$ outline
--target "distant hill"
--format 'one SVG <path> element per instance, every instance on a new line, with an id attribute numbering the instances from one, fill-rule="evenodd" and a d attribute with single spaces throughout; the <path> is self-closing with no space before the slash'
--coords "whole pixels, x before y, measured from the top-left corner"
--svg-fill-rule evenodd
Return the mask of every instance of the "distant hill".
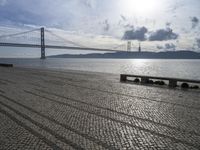
<path id="1" fill-rule="evenodd" d="M 81 54 L 67 54 L 59 55 L 47 56 L 50 58 L 95 58 L 116 59 L 200 59 L 200 53 L 195 52 L 191 51 L 167 51 L 165 52 L 123 52 L 105 53 L 99 53 Z"/>

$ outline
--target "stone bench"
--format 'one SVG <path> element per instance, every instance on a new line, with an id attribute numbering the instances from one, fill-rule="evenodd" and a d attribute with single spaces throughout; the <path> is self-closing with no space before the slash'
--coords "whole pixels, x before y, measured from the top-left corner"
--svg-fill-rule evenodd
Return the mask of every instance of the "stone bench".
<path id="1" fill-rule="evenodd" d="M 141 83 L 146 84 L 144 83 L 149 83 L 147 82 L 151 79 L 166 80 L 169 81 L 169 86 L 172 87 L 176 87 L 178 82 L 181 82 L 194 83 L 200 84 L 200 80 L 185 79 L 177 78 L 160 77 L 152 76 L 148 76 L 136 75 L 124 74 L 120 74 L 120 80 L 121 82 L 125 82 L 127 81 L 127 77 L 141 78 L 139 79 L 141 79 Z"/>

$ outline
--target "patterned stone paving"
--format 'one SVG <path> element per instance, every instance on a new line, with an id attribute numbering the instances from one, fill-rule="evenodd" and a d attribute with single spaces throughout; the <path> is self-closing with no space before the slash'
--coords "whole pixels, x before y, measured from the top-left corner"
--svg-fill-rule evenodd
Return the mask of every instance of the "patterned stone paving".
<path id="1" fill-rule="evenodd" d="M 172 89 L 139 85 L 120 83 L 118 75 L 94 73 L 77 71 L 63 71 L 17 68 L 0 68 L 0 150 L 15 149 L 36 149 L 40 150 L 51 149 L 85 149 L 89 150 L 100 149 L 140 149 L 144 150 L 155 149 L 172 150 L 177 149 L 196 150 L 200 149 L 200 90 L 188 90 Z"/>

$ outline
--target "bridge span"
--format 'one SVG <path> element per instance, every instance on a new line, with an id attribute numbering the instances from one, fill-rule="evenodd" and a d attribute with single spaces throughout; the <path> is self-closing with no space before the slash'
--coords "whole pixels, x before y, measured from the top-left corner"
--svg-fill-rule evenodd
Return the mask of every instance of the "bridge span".
<path id="1" fill-rule="evenodd" d="M 46 57 L 45 50 L 46 48 L 51 49 L 63 49 L 78 50 L 101 51 L 125 51 L 123 50 L 117 50 L 118 47 L 124 45 L 120 45 L 112 49 L 108 48 L 104 48 L 86 47 L 71 41 L 70 42 L 77 46 L 67 46 L 57 45 L 45 44 L 45 29 L 43 27 L 39 29 L 40 31 L 40 44 L 34 44 L 11 42 L 1 42 L 0 40 L 0 47 L 15 47 L 32 48 L 40 48 L 41 50 L 41 59 L 45 59 Z M 9 35 L 1 35 L 0 38 L 5 37 L 14 36 L 29 33 L 34 31 L 36 30 L 33 30 L 29 31 L 18 33 L 13 34 Z M 53 34 L 53 36 L 58 36 L 55 34 Z"/>

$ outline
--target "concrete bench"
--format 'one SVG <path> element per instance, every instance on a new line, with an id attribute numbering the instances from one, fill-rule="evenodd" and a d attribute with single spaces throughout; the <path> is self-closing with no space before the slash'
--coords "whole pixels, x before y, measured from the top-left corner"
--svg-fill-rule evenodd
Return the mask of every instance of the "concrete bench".
<path id="1" fill-rule="evenodd" d="M 121 74 L 120 76 L 120 80 L 121 82 L 125 82 L 127 81 L 127 77 L 141 78 L 139 79 L 141 79 L 141 83 L 149 83 L 147 82 L 151 79 L 164 80 L 170 81 L 169 82 L 169 86 L 172 87 L 176 87 L 178 82 L 182 82 L 195 83 L 200 84 L 200 80 L 185 79 L 177 78 L 160 77 L 153 76 L 149 76 L 135 75 L 125 74 Z"/>

